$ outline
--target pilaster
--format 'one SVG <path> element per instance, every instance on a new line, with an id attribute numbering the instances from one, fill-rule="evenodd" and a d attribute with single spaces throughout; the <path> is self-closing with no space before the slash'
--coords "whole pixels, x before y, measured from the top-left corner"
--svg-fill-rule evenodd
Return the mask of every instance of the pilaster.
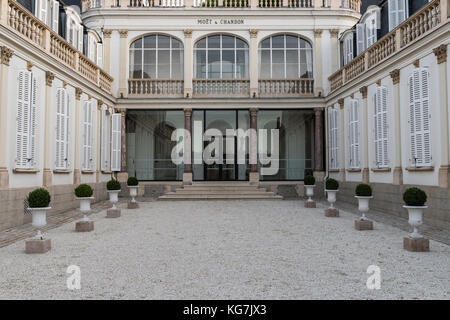
<path id="1" fill-rule="evenodd" d="M 52 185 L 52 172 L 51 168 L 52 166 L 52 147 L 53 135 L 51 135 L 51 122 L 52 111 L 51 106 L 53 105 L 52 100 L 53 94 L 52 86 L 55 75 L 51 71 L 46 71 L 45 110 L 44 118 L 45 122 L 43 126 L 44 128 L 44 157 L 43 180 L 43 186 L 47 187 Z"/>
<path id="2" fill-rule="evenodd" d="M 258 30 L 254 29 L 250 29 L 249 31 L 250 35 L 250 58 L 249 56 L 250 62 L 250 97 L 257 97 L 258 95 L 258 37 L 257 39 L 258 34 Z"/>
<path id="3" fill-rule="evenodd" d="M 368 138 L 368 105 L 367 98 L 368 90 L 367 86 L 363 86 L 359 90 L 362 96 L 361 103 L 361 134 L 360 149 L 363 156 L 362 169 L 362 181 L 365 183 L 369 183 L 370 178 L 369 175 L 369 160 L 368 147 L 369 143 Z"/>
<path id="4" fill-rule="evenodd" d="M 315 95 L 322 95 L 323 91 L 323 78 L 322 61 L 318 59 L 322 59 L 322 34 L 323 30 L 319 29 L 315 29 L 314 32 L 314 73 Z"/>
<path id="5" fill-rule="evenodd" d="M 127 97 L 127 82 L 128 74 L 127 70 L 128 54 L 128 30 L 119 30 L 120 38 L 120 67 L 119 90 L 119 96 Z"/>
<path id="6" fill-rule="evenodd" d="M 395 148 L 394 159 L 393 182 L 394 185 L 403 185 L 402 155 L 401 132 L 401 116 L 400 93 L 400 70 L 395 68 L 390 74 L 393 84 L 394 116 L 395 127 L 394 130 L 394 142 Z"/>
<path id="7" fill-rule="evenodd" d="M 338 70 L 339 66 L 339 51 L 338 40 L 339 30 L 337 29 L 331 29 L 329 30 L 331 42 L 331 70 L 330 74 L 332 74 Z"/>
<path id="8" fill-rule="evenodd" d="M 112 30 L 107 29 L 103 29 L 103 36 L 104 48 L 103 52 L 104 52 L 103 62 L 104 64 L 103 68 L 109 75 L 110 71 L 110 60 L 111 46 L 111 42 Z"/>
<path id="9" fill-rule="evenodd" d="M 183 153 L 184 161 L 183 184 L 192 184 L 193 177 L 192 168 L 192 132 L 191 123 L 192 109 L 188 108 L 184 110 L 185 121 L 184 125 L 185 129 L 184 144 L 184 149 Z"/>
<path id="10" fill-rule="evenodd" d="M 314 171 L 319 173 L 324 171 L 323 158 L 324 151 L 323 138 L 323 108 L 315 108 L 315 118 L 314 125 L 315 123 L 314 134 Z"/>
<path id="11" fill-rule="evenodd" d="M 9 178 L 7 153 L 7 143 L 9 138 L 8 125 L 8 116 L 10 108 L 8 108 L 8 85 L 9 81 L 8 76 L 10 58 L 12 57 L 14 51 L 2 45 L 0 48 L 0 188 L 5 188 L 9 186 Z M 6 10 L 7 8 L 7 1 L 2 1 L 0 9 L 0 15 L 5 14 L 3 4 L 6 3 Z"/>
<path id="12" fill-rule="evenodd" d="M 193 51 L 192 36 L 193 30 L 189 29 L 185 29 L 184 32 L 185 39 L 184 56 L 184 98 L 192 98 L 192 90 L 193 68 Z"/>
<path id="13" fill-rule="evenodd" d="M 339 131 L 340 135 L 339 149 L 340 155 L 340 161 L 339 180 L 342 181 L 346 181 L 346 166 L 345 155 L 346 145 L 345 140 L 346 142 L 345 135 L 345 116 L 344 107 L 345 101 L 342 97 L 338 102 L 340 109 L 339 115 L 340 121 Z"/>
<path id="14" fill-rule="evenodd" d="M 80 98 L 81 100 L 82 90 L 78 86 L 75 90 L 75 103 L 74 118 L 75 116 L 74 137 L 74 185 L 77 185 L 81 183 L 80 162 L 80 153 L 79 138 L 80 120 L 79 118 L 81 105 Z"/>

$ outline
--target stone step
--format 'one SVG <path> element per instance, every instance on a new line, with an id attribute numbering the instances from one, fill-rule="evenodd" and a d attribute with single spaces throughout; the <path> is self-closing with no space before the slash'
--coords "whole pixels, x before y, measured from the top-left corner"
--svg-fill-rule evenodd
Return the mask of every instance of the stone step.
<path id="1" fill-rule="evenodd" d="M 283 198 L 277 195 L 272 196 L 250 195 L 185 195 L 175 194 L 171 195 L 167 194 L 159 197 L 158 199 L 164 201 L 171 200 L 169 201 L 178 200 L 183 200 L 187 201 L 194 200 L 280 200 Z"/>
<path id="2" fill-rule="evenodd" d="M 220 190 L 225 191 L 230 190 L 228 191 L 233 191 L 235 190 L 241 192 L 258 190 L 262 190 L 264 191 L 267 189 L 263 188 L 259 188 L 255 186 L 249 186 L 251 185 L 243 186 L 224 185 L 210 186 L 209 186 L 187 185 L 186 185 L 181 189 L 188 190 L 204 191 L 211 190 L 215 190 L 219 191 Z"/>
<path id="3" fill-rule="evenodd" d="M 276 194 L 275 193 L 262 190 L 261 191 L 257 190 L 247 191 L 241 192 L 243 191 L 217 190 L 205 190 L 201 192 L 199 192 L 194 190 L 190 190 L 178 189 L 175 191 L 166 193 L 166 195 L 176 194 L 191 195 L 256 195 L 273 196 Z"/>

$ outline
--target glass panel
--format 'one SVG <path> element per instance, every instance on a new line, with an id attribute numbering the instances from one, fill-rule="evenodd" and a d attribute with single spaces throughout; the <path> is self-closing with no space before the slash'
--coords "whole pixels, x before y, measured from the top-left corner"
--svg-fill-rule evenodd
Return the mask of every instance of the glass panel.
<path id="1" fill-rule="evenodd" d="M 234 48 L 235 46 L 235 37 L 229 36 L 222 36 L 222 47 L 225 48 Z"/>
<path id="2" fill-rule="evenodd" d="M 197 57 L 196 66 L 196 77 L 202 79 L 206 78 L 206 51 L 204 50 L 197 50 L 196 53 L 196 59 Z"/>
<path id="3" fill-rule="evenodd" d="M 220 36 L 212 36 L 208 37 L 208 48 L 219 48 L 220 46 Z"/>
<path id="4" fill-rule="evenodd" d="M 203 110 L 194 110 L 192 114 L 192 156 L 193 166 L 192 164 L 193 172 L 193 180 L 204 180 L 204 176 L 203 153 L 203 138 L 202 133 L 203 135 L 204 114 Z M 196 125 L 200 127 L 200 131 L 195 129 Z"/>
<path id="5" fill-rule="evenodd" d="M 158 48 L 169 48 L 170 46 L 170 37 L 159 35 L 158 38 Z"/>
<path id="6" fill-rule="evenodd" d="M 156 48 L 156 35 L 150 35 L 152 36 L 148 36 L 144 37 L 144 48 Z"/>
<path id="7" fill-rule="evenodd" d="M 197 48 L 206 48 L 206 38 L 202 38 L 204 39 L 199 40 L 196 45 Z"/>
<path id="8" fill-rule="evenodd" d="M 276 79 L 285 78 L 284 50 L 273 50 L 272 53 L 272 78 Z"/>
<path id="9" fill-rule="evenodd" d="M 298 37 L 292 36 L 286 36 L 286 48 L 298 48 Z"/>
<path id="10" fill-rule="evenodd" d="M 270 78 L 270 69 L 271 65 L 270 56 L 270 50 L 261 50 L 260 72 L 260 78 L 266 79 Z"/>
<path id="11" fill-rule="evenodd" d="M 182 44 L 181 41 L 180 41 L 176 39 L 172 38 L 172 47 L 173 49 L 178 48 L 182 48 Z"/>
<path id="12" fill-rule="evenodd" d="M 236 51 L 236 61 L 237 59 L 236 66 L 236 74 L 235 78 L 238 78 L 243 79 L 248 78 L 248 51 L 246 50 L 240 50 Z"/>
<path id="13" fill-rule="evenodd" d="M 233 50 L 223 50 L 222 55 L 222 78 L 225 79 L 230 79 L 234 78 L 235 51 Z"/>
<path id="14" fill-rule="evenodd" d="M 249 138 L 244 136 L 245 135 L 239 136 L 238 134 L 237 141 L 237 160 L 238 180 L 248 180 L 249 170 L 248 166 L 249 156 Z M 248 110 L 238 110 L 238 129 L 242 129 L 244 132 L 250 128 L 250 118 Z M 245 163 L 242 163 L 245 158 Z"/>
<path id="15" fill-rule="evenodd" d="M 157 79 L 156 68 L 156 64 L 154 63 L 152 64 L 144 65 L 143 68 L 144 68 L 143 73 L 143 78 Z"/>
<path id="16" fill-rule="evenodd" d="M 276 36 L 272 37 L 272 48 L 284 48 L 284 38 L 286 38 L 282 35 L 280 36 Z"/>
<path id="17" fill-rule="evenodd" d="M 142 38 L 138 39 L 132 43 L 131 48 L 142 48 Z"/>
<path id="18" fill-rule="evenodd" d="M 236 38 L 236 48 L 248 48 L 248 44 L 244 41 L 238 38 Z"/>
<path id="19" fill-rule="evenodd" d="M 218 50 L 209 50 L 208 53 L 208 78 L 215 79 L 220 78 L 220 51 Z"/>
<path id="20" fill-rule="evenodd" d="M 172 53 L 172 74 L 171 78 L 174 79 L 183 79 L 183 51 L 179 50 L 174 50 Z"/>
<path id="21" fill-rule="evenodd" d="M 142 64 L 142 50 L 134 50 L 133 56 L 132 60 L 134 61 L 132 62 L 135 66 L 136 65 Z"/>
<path id="22" fill-rule="evenodd" d="M 261 48 L 270 48 L 270 38 L 267 39 L 261 42 Z"/>
<path id="23" fill-rule="evenodd" d="M 298 60 L 298 50 L 287 50 L 286 53 L 286 74 L 287 72 L 286 78 L 290 78 L 290 79 L 294 78 L 298 78 L 299 67 Z"/>
<path id="24" fill-rule="evenodd" d="M 158 78 L 162 79 L 166 79 L 170 78 L 170 51 L 168 50 L 159 50 L 158 53 Z"/>
<path id="25" fill-rule="evenodd" d="M 172 160 L 171 156 L 172 150 L 177 142 L 170 139 L 173 131 L 178 128 L 184 128 L 184 112 L 180 110 L 172 111 L 136 110 L 128 110 L 126 118 L 127 138 L 126 136 L 127 150 L 127 170 L 130 176 L 135 176 L 140 180 L 162 180 L 173 181 L 182 179 L 183 165 L 175 165 Z"/>

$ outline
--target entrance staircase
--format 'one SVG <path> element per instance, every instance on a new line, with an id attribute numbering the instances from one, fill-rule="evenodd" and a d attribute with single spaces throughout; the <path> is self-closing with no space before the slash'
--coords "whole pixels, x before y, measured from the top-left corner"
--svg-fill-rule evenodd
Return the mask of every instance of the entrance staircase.
<path id="1" fill-rule="evenodd" d="M 171 192 L 169 192 L 159 197 L 159 200 L 278 200 L 282 199 L 282 196 L 277 195 L 273 192 L 268 191 L 264 188 L 260 187 L 256 185 L 252 185 L 248 182 L 238 182 L 234 181 L 226 182 L 220 181 L 214 182 L 193 182 L 192 185 L 186 185 Z"/>

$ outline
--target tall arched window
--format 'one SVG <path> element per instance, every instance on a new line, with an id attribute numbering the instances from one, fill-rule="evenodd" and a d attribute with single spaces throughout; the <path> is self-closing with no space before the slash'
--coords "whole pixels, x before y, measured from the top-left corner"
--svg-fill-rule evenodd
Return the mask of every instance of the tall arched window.
<path id="1" fill-rule="evenodd" d="M 248 62 L 249 58 L 248 51 L 248 44 L 244 41 L 234 36 L 222 35 L 215 35 L 206 37 L 198 41 L 195 46 L 195 56 L 196 54 L 195 64 L 196 78 L 203 79 L 243 79 L 248 78 Z"/>
<path id="2" fill-rule="evenodd" d="M 260 73 L 260 78 L 265 79 L 285 79 L 308 78 L 313 78 L 313 51 L 310 43 L 303 39 L 297 36 L 287 35 L 278 35 L 267 38 L 260 43 L 259 65 Z"/>
<path id="3" fill-rule="evenodd" d="M 132 43 L 130 47 L 130 78 L 135 79 L 145 78 L 156 79 L 183 79 L 183 44 L 178 40 L 170 36 L 155 34 L 157 35 L 150 35 L 139 38 Z"/>

